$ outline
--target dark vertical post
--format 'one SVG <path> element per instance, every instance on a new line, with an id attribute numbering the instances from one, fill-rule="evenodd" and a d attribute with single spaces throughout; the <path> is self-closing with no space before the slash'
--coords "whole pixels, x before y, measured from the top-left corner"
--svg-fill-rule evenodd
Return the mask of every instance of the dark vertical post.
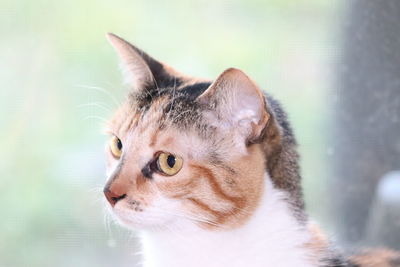
<path id="1" fill-rule="evenodd" d="M 353 245 L 363 240 L 371 206 L 377 184 L 382 176 L 389 171 L 400 170 L 400 0 L 354 0 L 344 2 L 347 6 L 342 25 L 342 54 L 338 63 L 339 74 L 337 88 L 337 99 L 333 113 L 335 117 L 334 137 L 335 165 L 334 178 L 332 182 L 332 203 L 334 203 L 335 218 L 340 240 L 349 245 Z M 398 229 L 387 229 L 387 231 L 400 231 L 400 225 Z"/>

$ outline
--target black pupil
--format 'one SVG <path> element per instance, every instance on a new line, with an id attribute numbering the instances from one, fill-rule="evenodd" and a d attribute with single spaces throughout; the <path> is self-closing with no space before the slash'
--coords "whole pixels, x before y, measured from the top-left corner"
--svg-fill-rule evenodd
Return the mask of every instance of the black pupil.
<path id="1" fill-rule="evenodd" d="M 171 155 L 169 155 L 167 159 L 167 163 L 170 168 L 173 168 L 175 164 L 175 157 Z"/>
<path id="2" fill-rule="evenodd" d="M 120 139 L 118 139 L 117 142 L 117 148 L 120 150 L 122 150 L 122 143 Z"/>

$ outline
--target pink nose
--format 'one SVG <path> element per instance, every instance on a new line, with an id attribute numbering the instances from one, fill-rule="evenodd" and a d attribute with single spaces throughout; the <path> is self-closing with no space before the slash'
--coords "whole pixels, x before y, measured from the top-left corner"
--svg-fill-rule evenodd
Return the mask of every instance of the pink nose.
<path id="1" fill-rule="evenodd" d="M 104 191 L 103 191 L 106 197 L 106 198 L 110 204 L 114 207 L 116 203 L 120 200 L 124 199 L 126 196 L 126 194 L 119 194 L 115 193 L 109 189 L 107 188 L 105 188 Z"/>

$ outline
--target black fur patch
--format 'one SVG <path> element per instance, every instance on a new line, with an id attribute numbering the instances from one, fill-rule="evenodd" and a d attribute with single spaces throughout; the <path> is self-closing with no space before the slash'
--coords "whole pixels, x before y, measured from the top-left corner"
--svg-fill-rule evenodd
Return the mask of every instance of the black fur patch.
<path id="1" fill-rule="evenodd" d="M 156 89 L 160 88 L 175 87 L 179 86 L 182 84 L 182 80 L 168 73 L 162 64 L 158 61 L 149 56 L 149 55 L 140 49 L 134 46 L 130 47 L 135 50 L 142 58 L 147 64 L 149 68 L 152 73 L 154 79 L 154 83 L 147 86 L 150 88 L 144 88 L 148 91 L 153 91 L 154 87 Z"/>
<path id="2" fill-rule="evenodd" d="M 197 83 L 192 85 L 186 86 L 180 89 L 180 91 L 188 95 L 189 98 L 194 100 L 195 99 L 203 93 L 211 84 L 212 83 L 207 82 L 203 82 L 201 83 Z"/>
<path id="3" fill-rule="evenodd" d="M 346 261 L 340 256 L 335 256 L 331 258 L 325 260 L 324 263 L 321 267 L 360 267 L 359 265 L 351 263 L 351 262 Z"/>
<path id="4" fill-rule="evenodd" d="M 307 217 L 304 212 L 304 203 L 301 185 L 301 178 L 299 164 L 299 156 L 297 150 L 297 143 L 288 119 L 286 114 L 278 101 L 268 94 L 265 94 L 267 104 L 266 108 L 273 118 L 269 120 L 276 120 L 277 124 L 281 131 L 281 142 L 280 147 L 275 150 L 271 155 L 269 155 L 266 162 L 267 166 L 266 166 L 271 176 L 272 181 L 277 188 L 287 191 L 290 195 L 288 201 L 292 208 L 297 219 L 301 222 L 305 222 Z"/>
<path id="5" fill-rule="evenodd" d="M 211 83 L 198 83 L 180 88 L 182 81 L 178 80 L 171 79 L 169 80 L 163 80 L 164 85 L 168 85 L 163 87 L 149 86 L 143 90 L 136 94 L 132 94 L 131 96 L 134 100 L 136 106 L 141 109 L 146 110 L 150 107 L 153 101 L 162 96 L 168 95 L 171 100 L 170 107 L 166 107 L 166 111 L 168 111 L 181 102 L 184 102 L 192 104 L 194 103 L 195 99 L 207 89 Z M 173 103 L 176 101 L 178 103 Z"/>
<path id="6" fill-rule="evenodd" d="M 286 114 L 283 110 L 281 104 L 270 95 L 269 94 L 265 94 L 269 107 L 273 111 L 274 115 L 274 116 L 283 130 L 284 134 L 283 134 L 286 138 L 286 140 L 291 143 L 289 144 L 297 145 L 297 143 L 294 137 L 293 131 L 290 125 Z"/>

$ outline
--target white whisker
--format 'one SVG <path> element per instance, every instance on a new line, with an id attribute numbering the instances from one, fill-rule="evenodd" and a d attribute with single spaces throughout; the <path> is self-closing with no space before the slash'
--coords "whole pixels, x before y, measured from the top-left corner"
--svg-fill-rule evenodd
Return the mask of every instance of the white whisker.
<path id="1" fill-rule="evenodd" d="M 96 119 L 105 124 L 108 124 L 108 120 L 102 117 L 94 115 L 90 115 L 85 117 L 81 120 L 85 121 L 91 119 Z"/>
<path id="2" fill-rule="evenodd" d="M 174 85 L 173 90 L 172 101 L 169 112 L 172 110 L 175 100 L 176 86 L 176 77 L 174 77 Z"/>
<path id="3" fill-rule="evenodd" d="M 80 85 L 76 85 L 76 87 L 86 88 L 87 89 L 96 90 L 103 93 L 109 97 L 111 98 L 111 99 L 117 107 L 121 106 L 122 104 L 108 91 L 103 88 L 95 86 Z"/>
<path id="4" fill-rule="evenodd" d="M 97 107 L 109 113 L 113 112 L 112 111 L 110 107 L 103 103 L 99 102 L 92 102 L 90 103 L 77 105 L 76 107 L 78 108 L 89 107 Z"/>

